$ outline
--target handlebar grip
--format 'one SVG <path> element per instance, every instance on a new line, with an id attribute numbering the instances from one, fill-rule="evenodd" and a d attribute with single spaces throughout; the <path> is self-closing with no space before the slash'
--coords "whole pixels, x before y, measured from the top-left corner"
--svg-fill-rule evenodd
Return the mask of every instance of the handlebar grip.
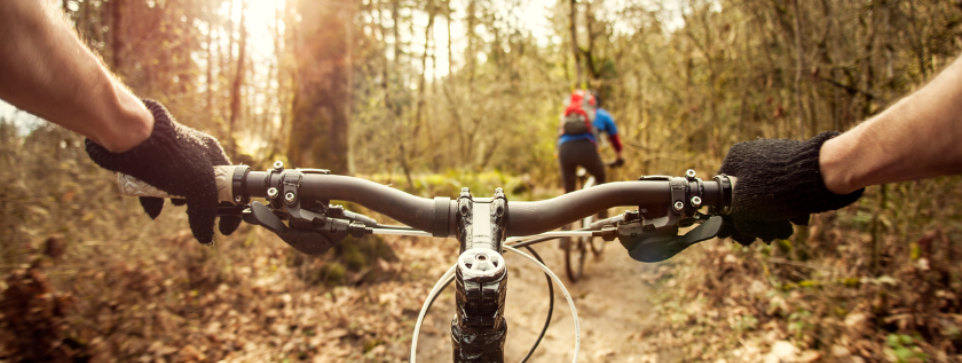
<path id="1" fill-rule="evenodd" d="M 117 173 L 117 177 L 118 187 L 121 195 L 129 196 L 183 199 L 183 196 L 174 196 L 132 176 L 122 173 Z M 232 165 L 222 165 L 220 166 L 214 166 L 214 172 L 218 193 L 218 200 L 222 202 L 233 202 L 232 197 L 232 176 L 237 167 Z"/>

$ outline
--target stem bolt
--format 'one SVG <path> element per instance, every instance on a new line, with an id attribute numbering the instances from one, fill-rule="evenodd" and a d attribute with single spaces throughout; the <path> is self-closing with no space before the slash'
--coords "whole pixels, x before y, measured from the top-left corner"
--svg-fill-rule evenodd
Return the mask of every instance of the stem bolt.
<path id="1" fill-rule="evenodd" d="M 281 161 L 279 160 L 274 162 L 273 166 L 275 170 L 276 171 L 280 171 L 284 169 L 284 163 Z"/>
<path id="2" fill-rule="evenodd" d="M 289 192 L 285 194 L 285 200 L 288 202 L 293 202 L 295 199 L 295 195 L 293 192 Z"/>
<path id="3" fill-rule="evenodd" d="M 242 200 L 242 196 L 240 195 L 236 195 L 234 199 L 236 203 L 240 203 Z"/>
<path id="4" fill-rule="evenodd" d="M 691 202 L 692 206 L 697 208 L 701 206 L 702 202 L 702 199 L 698 196 L 694 196 L 691 198 Z"/>
<path id="5" fill-rule="evenodd" d="M 272 199 L 276 198 L 278 194 L 278 190 L 274 187 L 272 187 L 267 190 L 267 194 L 270 199 Z"/>
<path id="6" fill-rule="evenodd" d="M 682 201 L 676 201 L 673 205 L 674 209 L 678 211 L 680 211 L 684 209 L 684 205 Z"/>
<path id="7" fill-rule="evenodd" d="M 688 169 L 685 174 L 688 179 L 691 179 L 695 178 L 696 174 L 696 172 L 692 169 Z"/>

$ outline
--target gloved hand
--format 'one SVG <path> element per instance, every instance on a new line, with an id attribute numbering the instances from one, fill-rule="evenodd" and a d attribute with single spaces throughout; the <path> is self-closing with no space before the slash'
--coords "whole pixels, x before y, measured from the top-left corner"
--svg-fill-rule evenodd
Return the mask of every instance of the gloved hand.
<path id="1" fill-rule="evenodd" d="M 793 229 L 789 221 L 798 225 L 807 225 L 810 214 L 839 209 L 858 200 L 863 193 L 864 188 L 846 195 L 837 195 L 826 188 L 819 167 L 819 151 L 824 142 L 840 134 L 833 131 L 822 133 L 807 141 L 780 139 L 763 139 L 735 144 L 730 150 L 718 172 L 737 178 L 733 195 L 733 209 L 730 215 L 725 217 L 725 224 L 718 237 L 729 237 L 746 246 L 760 238 L 768 244 L 775 239 L 786 239 L 792 235 Z"/>
<path id="2" fill-rule="evenodd" d="M 611 163 L 610 166 L 610 167 L 617 168 L 621 167 L 624 165 L 625 161 L 622 157 L 618 157 L 615 162 Z"/>
<path id="3" fill-rule="evenodd" d="M 130 175 L 172 195 L 185 196 L 189 222 L 194 238 L 207 245 L 213 241 L 213 228 L 218 209 L 217 192 L 213 166 L 231 164 L 217 140 L 210 136 L 177 123 L 164 107 L 158 101 L 142 100 L 153 115 L 155 122 L 152 133 L 144 142 L 130 150 L 122 153 L 112 153 L 89 139 L 85 139 L 86 151 L 93 161 L 105 169 Z M 159 215 L 164 205 L 163 198 L 140 198 L 141 204 L 147 214 L 153 219 Z M 237 217 L 222 217 L 219 226 L 221 233 L 227 235 L 235 231 L 241 220 Z"/>

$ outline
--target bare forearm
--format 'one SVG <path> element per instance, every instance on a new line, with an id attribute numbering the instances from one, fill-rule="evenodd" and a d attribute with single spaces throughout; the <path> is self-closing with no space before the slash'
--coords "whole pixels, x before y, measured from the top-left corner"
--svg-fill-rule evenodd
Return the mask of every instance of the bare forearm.
<path id="1" fill-rule="evenodd" d="M 880 114 L 824 144 L 820 152 L 820 169 L 828 189 L 839 194 L 845 194 L 870 185 L 919 179 L 951 174 L 962 173 L 962 56 L 923 88 L 908 96 Z"/>
<path id="2" fill-rule="evenodd" d="M 95 55 L 85 47 L 55 9 L 49 9 L 46 1 L 28 0 L 2 0 L 0 4 L 0 55 L 0 97 L 20 108 L 85 136 L 113 152 L 121 152 L 131 149 L 149 136 L 153 126 L 153 118 L 141 102 L 106 70 Z"/>

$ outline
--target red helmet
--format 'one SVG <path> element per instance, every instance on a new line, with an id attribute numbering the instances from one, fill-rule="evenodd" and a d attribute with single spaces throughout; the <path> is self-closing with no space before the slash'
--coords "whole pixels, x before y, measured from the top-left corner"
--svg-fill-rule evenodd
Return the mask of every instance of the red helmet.
<path id="1" fill-rule="evenodd" d="M 571 95 L 569 99 L 565 106 L 577 105 L 581 104 L 585 102 L 590 106 L 597 107 L 596 100 L 595 96 L 590 92 L 583 90 L 575 90 Z"/>

